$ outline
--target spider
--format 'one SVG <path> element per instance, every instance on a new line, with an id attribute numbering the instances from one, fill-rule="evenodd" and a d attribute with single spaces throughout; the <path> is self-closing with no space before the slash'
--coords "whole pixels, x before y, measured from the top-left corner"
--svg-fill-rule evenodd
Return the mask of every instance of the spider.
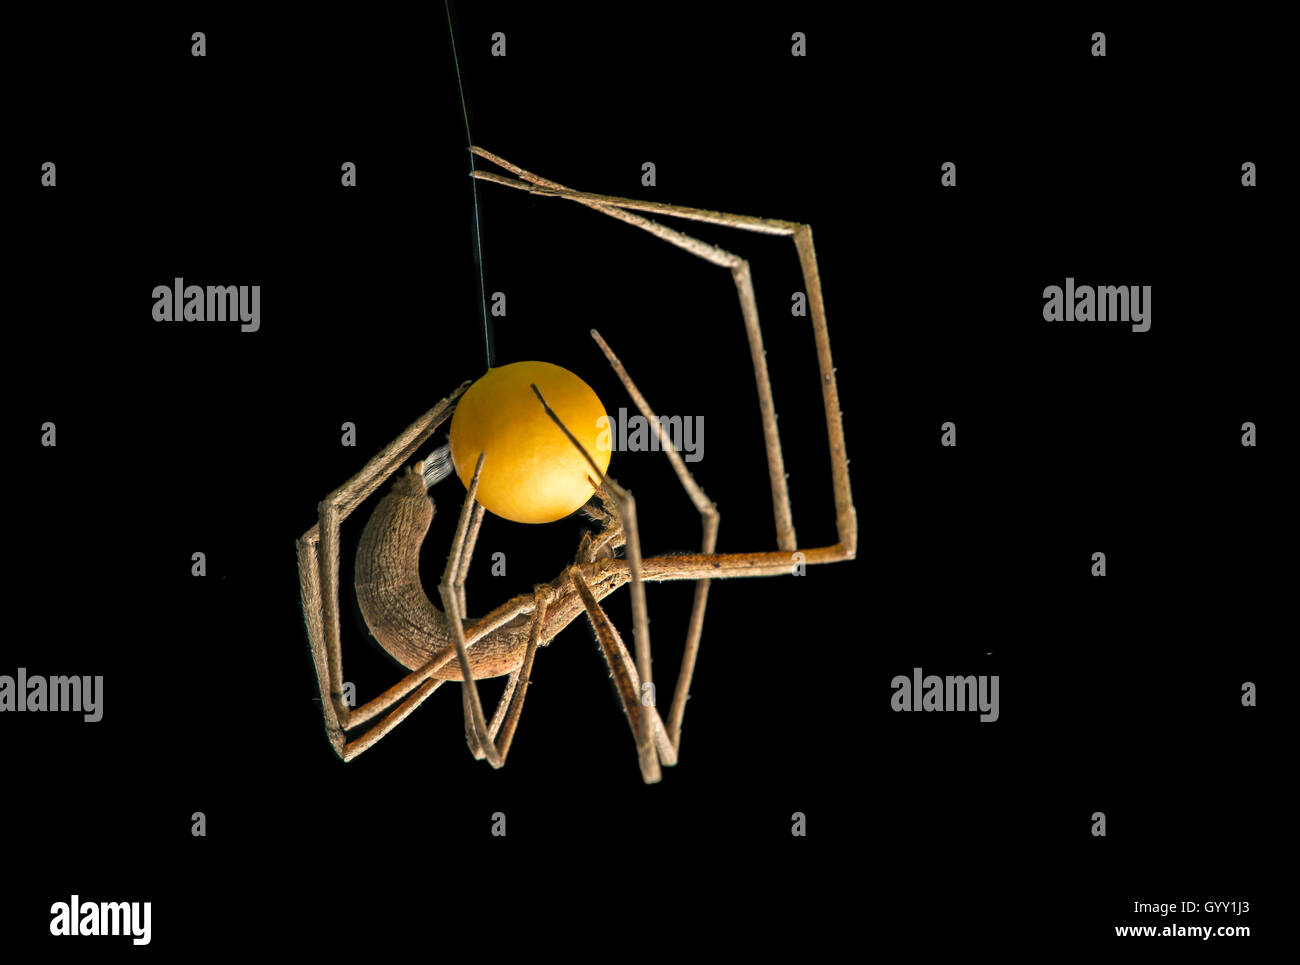
<path id="1" fill-rule="evenodd" d="M 661 767 L 677 764 L 683 715 L 696 662 L 711 579 L 790 574 L 795 566 L 855 559 L 857 532 L 837 390 L 811 230 L 808 225 L 579 192 L 533 174 L 476 146 L 470 151 L 516 177 L 474 169 L 473 177 L 537 194 L 568 199 L 628 223 L 731 271 L 738 293 L 757 384 L 777 532 L 777 550 L 715 553 L 719 511 L 696 483 L 618 358 L 595 330 L 592 334 L 635 404 L 659 438 L 659 443 L 701 516 L 703 533 L 700 554 L 642 557 L 633 496 L 603 472 L 533 385 L 538 404 L 590 465 L 593 496 L 583 509 L 601 528 L 582 537 L 574 562 L 552 580 L 508 601 L 477 620 L 465 617 L 464 582 L 485 508 L 475 500 L 484 458 L 480 455 L 466 495 L 440 587 L 441 611 L 425 595 L 419 580 L 418 555 L 435 510 L 427 488 L 446 472 L 444 449 L 408 468 L 375 508 L 358 545 L 355 582 L 362 613 L 374 637 L 409 673 L 389 690 L 353 709 L 343 699 L 339 607 L 339 530 L 342 522 L 416 453 L 451 415 L 468 381 L 419 418 L 360 471 L 319 503 L 319 521 L 296 542 L 302 599 L 328 739 L 339 756 L 348 762 L 378 742 L 446 681 L 460 681 L 467 742 L 473 756 L 499 769 L 506 760 L 520 717 L 536 652 L 584 612 L 593 626 L 636 743 L 641 776 L 647 784 L 661 780 Z M 838 541 L 830 546 L 800 549 L 796 542 L 771 391 L 748 262 L 634 212 L 638 210 L 794 238 L 808 295 L 830 448 Z M 644 581 L 691 580 L 697 583 L 684 653 L 666 722 L 654 703 Z M 599 601 L 626 584 L 631 584 L 635 662 Z M 508 681 L 491 720 L 486 721 L 475 681 L 507 674 Z"/>

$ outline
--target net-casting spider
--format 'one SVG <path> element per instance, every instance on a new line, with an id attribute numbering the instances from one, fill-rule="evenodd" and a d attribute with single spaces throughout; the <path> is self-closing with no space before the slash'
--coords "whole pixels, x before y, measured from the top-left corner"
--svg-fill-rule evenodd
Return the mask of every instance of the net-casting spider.
<path id="1" fill-rule="evenodd" d="M 327 733 L 336 752 L 347 762 L 375 744 L 446 681 L 460 681 L 468 742 L 473 756 L 500 768 L 507 757 L 520 715 L 535 654 L 584 611 L 593 625 L 636 741 L 642 777 L 648 784 L 660 780 L 660 767 L 676 764 L 684 710 L 697 657 L 710 582 L 716 578 L 784 575 L 796 566 L 854 559 L 857 533 L 834 370 L 811 231 L 808 225 L 572 191 L 475 147 L 471 151 L 517 177 L 474 170 L 474 177 L 538 194 L 566 198 L 643 229 L 691 253 L 730 270 L 737 288 L 757 384 L 777 530 L 778 550 L 715 554 L 719 514 L 663 434 L 659 421 L 603 338 L 592 332 L 703 517 L 702 551 L 691 555 L 642 557 L 633 496 L 600 470 L 534 387 L 540 405 L 591 465 L 595 495 L 584 509 L 604 526 L 582 538 L 575 561 L 553 580 L 506 602 L 480 619 L 465 619 L 464 584 L 484 509 L 475 499 L 484 460 L 481 454 L 466 496 L 440 588 L 441 611 L 429 600 L 419 582 L 419 551 L 435 511 L 427 487 L 447 472 L 444 451 L 408 469 L 378 504 L 360 539 L 354 582 L 365 621 L 382 648 L 411 672 L 388 691 L 353 709 L 343 700 L 338 585 L 340 524 L 422 447 L 451 415 L 468 382 L 422 416 L 353 477 L 319 503 L 319 520 L 297 543 L 303 604 Z M 829 439 L 838 542 L 825 547 L 799 548 L 795 539 L 782 455 L 749 267 L 745 260 L 633 212 L 643 211 L 793 238 L 807 291 Z M 666 723 L 654 705 L 644 581 L 694 580 L 696 588 L 684 655 Z M 631 582 L 636 662 L 600 605 L 602 598 Z M 485 720 L 475 680 L 505 675 L 510 677 L 490 723 Z M 626 544 L 626 558 L 615 558 L 612 550 Z"/>

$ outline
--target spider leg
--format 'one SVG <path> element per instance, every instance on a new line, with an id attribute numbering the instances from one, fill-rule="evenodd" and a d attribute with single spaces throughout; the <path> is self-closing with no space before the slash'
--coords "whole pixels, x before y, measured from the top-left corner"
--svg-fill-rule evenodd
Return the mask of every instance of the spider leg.
<path id="1" fill-rule="evenodd" d="M 464 588 L 467 578 L 469 563 L 473 553 L 483 518 L 486 511 L 485 507 L 480 503 L 475 502 L 468 529 L 466 550 L 463 555 L 457 579 L 460 586 L 459 600 L 462 613 L 467 612 L 467 607 Z"/>
<path id="2" fill-rule="evenodd" d="M 493 721 L 492 736 L 496 737 L 499 716 L 507 698 L 513 694 L 509 702 L 509 712 L 504 723 L 504 729 L 497 743 L 497 751 L 504 763 L 510 749 L 530 682 L 530 676 L 552 592 L 549 587 L 543 586 L 534 589 L 534 608 L 529 640 L 521 667 L 512 677 L 512 681 L 501 701 Z"/>
<path id="3" fill-rule="evenodd" d="M 505 688 L 499 700 L 487 730 L 489 739 L 495 740 L 500 729 L 519 683 L 521 671 L 517 670 L 509 674 Z M 486 755 L 472 726 L 472 710 L 469 703 L 469 692 L 466 685 L 463 681 L 461 686 L 466 738 L 472 756 L 477 760 L 483 759 Z"/>
<path id="4" fill-rule="evenodd" d="M 611 671 L 623 707 L 634 735 L 637 739 L 644 783 L 657 783 L 661 777 L 659 765 L 671 766 L 676 763 L 676 754 L 656 708 L 641 696 L 640 680 L 636 666 L 616 629 L 590 590 L 577 567 L 571 567 L 570 575 L 587 611 L 606 661 Z M 640 736 L 643 726 L 649 730 L 654 745 L 648 755 L 640 751 Z"/>
<path id="5" fill-rule="evenodd" d="M 345 762 L 350 761 L 372 746 L 400 723 L 446 681 L 435 678 L 424 680 L 413 693 L 375 725 L 367 730 L 359 737 L 346 741 L 339 750 L 340 755 Z M 422 673 L 418 671 L 408 676 L 408 681 Z"/>
<path id="6" fill-rule="evenodd" d="M 319 685 L 326 729 L 332 745 L 343 760 L 349 762 L 392 730 L 445 681 L 429 678 L 457 655 L 454 649 L 446 650 L 378 696 L 356 708 L 348 708 L 342 697 L 342 674 L 338 627 L 338 530 L 340 523 L 423 445 L 451 412 L 452 404 L 468 386 L 467 382 L 419 419 L 362 470 L 320 504 L 320 521 L 296 542 L 305 621 Z M 519 615 L 533 611 L 536 599 L 520 595 L 497 608 L 477 626 L 468 645 Z M 359 736 L 349 739 L 346 733 L 389 711 L 385 717 Z M 333 545 L 332 558 L 325 550 L 325 545 Z M 331 599 L 334 618 L 328 621 Z M 322 594 L 322 581 L 330 592 Z"/>
<path id="7" fill-rule="evenodd" d="M 466 539 L 466 546 L 462 554 L 457 580 L 459 604 L 463 613 L 467 611 L 465 588 L 469 566 L 486 508 L 476 501 L 473 506 Z M 513 706 L 513 697 L 521 679 L 521 669 L 509 675 L 505 689 L 497 704 L 493 717 L 488 726 L 488 736 L 495 741 L 505 720 L 507 711 Z M 465 713 L 467 743 L 475 759 L 482 759 L 486 756 L 471 725 L 472 712 L 470 708 L 468 691 L 462 682 L 462 700 Z M 541 630 L 538 621 L 542 619 L 534 610 L 534 630 Z M 504 762 L 505 752 L 500 754 Z"/>
<path id="8" fill-rule="evenodd" d="M 698 485 L 670 440 L 664 439 L 662 425 L 618 359 L 598 332 L 593 329 L 591 334 L 607 357 L 631 398 L 656 434 L 659 446 L 668 458 L 684 488 L 701 515 L 703 532 L 701 554 L 714 554 L 720 517 L 716 506 Z M 668 735 L 675 752 L 680 752 L 681 727 L 697 658 L 711 579 L 697 579 L 694 601 L 687 633 L 687 639 L 668 720 Z"/>
<path id="9" fill-rule="evenodd" d="M 634 728 L 643 778 L 648 784 L 660 780 L 659 760 L 655 757 L 654 734 L 650 713 L 635 713 L 635 693 L 645 688 L 650 703 L 641 703 L 653 710 L 654 690 L 651 678 L 650 642 L 644 584 L 641 575 L 641 556 L 635 506 L 633 495 L 602 472 L 590 455 L 545 400 L 534 383 L 532 389 L 549 417 L 586 459 L 594 474 L 592 486 L 605 489 L 616 503 L 618 514 L 622 520 L 632 580 L 631 585 L 637 682 L 631 706 L 624 690 L 625 679 L 620 674 L 617 661 L 611 658 L 605 639 L 601 637 L 603 650 L 624 696 L 625 709 Z M 603 614 L 588 590 L 583 602 L 594 625 Z M 579 574 L 571 568 L 572 577 L 581 594 L 585 586 Z M 623 647 L 615 632 L 614 637 L 618 647 Z"/>
<path id="10" fill-rule="evenodd" d="M 489 737 L 495 740 L 504 721 L 506 712 L 520 681 L 520 671 L 517 670 L 509 675 L 506 687 L 498 703 L 492 719 L 488 726 Z"/>
<path id="11" fill-rule="evenodd" d="M 339 632 L 339 526 L 346 517 L 417 451 L 450 415 L 455 402 L 468 386 L 467 382 L 419 418 L 362 469 L 319 504 L 319 520 L 297 543 L 301 591 L 308 636 L 318 681 L 325 726 L 332 745 L 343 760 L 350 760 L 386 733 L 437 688 L 428 677 L 450 657 L 438 657 L 356 711 L 347 707 L 342 694 L 343 678 Z M 382 723 L 358 741 L 349 742 L 343 732 L 408 699 Z"/>
<path id="12" fill-rule="evenodd" d="M 467 718 L 466 725 L 467 739 L 475 758 L 485 755 L 494 768 L 502 767 L 503 760 L 488 732 L 476 683 L 472 675 L 466 646 L 460 602 L 463 595 L 463 584 L 460 580 L 464 555 L 467 548 L 469 523 L 475 501 L 485 453 L 481 453 L 463 505 L 452 547 L 439 589 L 462 674 L 463 703 Z"/>
<path id="13" fill-rule="evenodd" d="M 457 643 L 456 654 L 461 660 L 463 681 L 461 687 L 467 744 L 475 759 L 487 758 L 495 768 L 503 765 L 510 749 L 530 682 L 530 675 L 553 590 L 548 586 L 539 586 L 534 589 L 529 639 L 522 664 L 510 675 L 504 692 L 499 700 L 491 722 L 485 729 L 476 682 L 469 671 L 465 648 L 461 613 L 448 606 L 448 613 Z M 465 599 L 464 584 L 484 508 L 475 500 L 485 454 L 481 454 L 464 504 L 457 533 L 440 588 L 445 606 L 450 598 L 463 608 Z M 496 740 L 504 724 L 504 733 Z M 455 578 L 447 582 L 454 572 Z"/>
<path id="14" fill-rule="evenodd" d="M 459 566 L 456 572 L 457 595 L 461 616 L 468 612 L 465 589 L 469 566 L 485 510 L 476 500 L 472 506 L 466 536 L 466 542 L 461 554 Z M 468 682 L 463 682 L 461 687 L 466 739 L 472 755 L 476 760 L 482 760 L 485 755 L 472 724 L 473 720 Z M 507 687 L 489 728 L 490 736 L 494 738 L 504 712 L 504 708 L 508 704 L 518 680 L 517 674 L 511 674 L 507 682 Z"/>
<path id="15" fill-rule="evenodd" d="M 759 233 L 793 237 L 808 297 L 822 385 L 822 391 L 832 463 L 832 480 L 842 558 L 852 559 L 856 553 L 856 515 L 852 502 L 841 413 L 811 226 L 807 224 L 741 215 L 677 205 L 593 194 L 573 190 L 527 171 L 477 146 L 470 151 L 518 176 L 519 181 L 479 169 L 471 176 L 534 193 L 566 198 L 637 227 L 714 264 L 728 268 L 737 288 L 757 385 L 768 463 L 779 549 L 793 553 L 797 549 L 774 406 L 760 330 L 749 263 L 741 257 L 632 212 L 641 211 L 732 227 Z"/>

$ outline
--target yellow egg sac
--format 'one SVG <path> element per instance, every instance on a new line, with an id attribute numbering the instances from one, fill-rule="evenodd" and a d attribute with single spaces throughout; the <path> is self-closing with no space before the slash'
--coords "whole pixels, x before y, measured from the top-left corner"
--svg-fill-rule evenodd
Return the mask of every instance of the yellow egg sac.
<path id="1" fill-rule="evenodd" d="M 549 416 L 529 385 L 535 384 L 549 405 L 604 472 L 610 463 L 610 433 L 605 409 L 594 391 L 574 373 L 554 364 L 537 361 L 524 361 L 491 369 L 468 388 L 457 404 L 450 428 L 451 455 L 458 476 L 468 488 L 480 453 L 486 453 L 477 495 L 478 502 L 498 516 L 518 522 L 543 523 L 559 520 L 580 508 L 593 494 L 592 468 Z"/>

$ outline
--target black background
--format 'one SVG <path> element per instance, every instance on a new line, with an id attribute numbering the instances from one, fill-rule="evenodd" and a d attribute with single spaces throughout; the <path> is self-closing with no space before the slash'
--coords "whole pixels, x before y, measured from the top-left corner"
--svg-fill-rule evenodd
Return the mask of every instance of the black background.
<path id="1" fill-rule="evenodd" d="M 1133 902 L 1250 900 L 1249 915 L 1179 918 L 1181 924 L 1251 924 L 1236 954 L 1267 940 L 1281 793 L 1282 492 L 1283 380 L 1280 32 L 1264 21 L 1144 23 L 1100 12 L 1049 20 L 932 15 L 849 22 L 818 12 L 457 10 L 454 17 L 474 142 L 530 170 L 578 189 L 800 221 L 813 225 L 838 374 L 859 524 L 859 558 L 792 578 L 715 582 L 678 765 L 648 788 L 590 629 L 576 624 L 539 654 L 519 733 L 502 771 L 469 757 L 456 692 L 446 687 L 376 747 L 345 767 L 326 743 L 299 601 L 294 541 L 313 524 L 316 504 L 426 409 L 485 367 L 465 130 L 442 9 L 416 16 L 369 10 L 291 22 L 201 14 L 14 25 L 5 179 L 10 247 L 7 397 L 13 616 L 0 673 L 105 675 L 105 717 L 4 715 L 4 812 L 14 893 L 3 909 L 6 941 L 48 940 L 49 904 L 63 899 L 153 901 L 154 949 L 239 948 L 264 929 L 306 949 L 438 947 L 449 925 L 493 936 L 539 901 L 559 911 L 528 935 L 578 947 L 601 931 L 652 949 L 689 926 L 723 943 L 927 947 L 1118 944 L 1113 925 L 1169 923 L 1132 913 Z M 612 410 L 631 405 L 586 331 L 600 329 L 659 412 L 705 417 L 704 460 L 691 469 L 721 510 L 720 552 L 775 546 L 756 398 L 733 284 L 725 271 L 579 206 L 479 183 L 485 289 L 507 293 L 508 315 L 494 324 L 497 363 L 542 358 L 578 371 Z M 810 325 L 788 313 L 802 282 L 789 240 L 673 223 L 751 260 L 801 546 L 835 542 L 829 466 Z M 578 520 L 535 528 L 488 520 L 467 588 L 476 615 L 558 573 L 577 548 Z M 616 453 L 610 474 L 635 491 L 648 553 L 697 549 L 700 520 L 660 454 Z M 1002 716 L 892 713 L 890 680 L 916 666 L 937 674 L 1000 674 Z M 262 285 L 262 327 L 152 321 L 152 288 L 180 276 L 189 284 Z M 1042 321 L 1043 287 L 1081 283 L 1152 285 L 1152 329 Z M 351 555 L 369 503 L 344 525 L 344 670 L 364 701 L 401 676 L 368 637 L 350 590 Z M 657 684 L 671 688 L 690 610 L 690 585 L 649 587 Z M 424 553 L 426 587 L 437 583 L 463 489 L 452 480 L 432 493 L 440 509 Z M 630 600 L 620 593 L 605 606 L 630 641 Z M 957 162 L 958 188 L 939 188 L 939 164 Z M 38 186 L 44 160 L 58 163 L 58 188 Z M 1089 56 L 1092 31 L 1107 31 L 1108 57 Z M 1244 160 L 1259 165 L 1259 188 L 1240 187 Z M 190 57 L 191 31 L 207 32 L 207 58 Z M 1259 685 L 1261 707 L 1240 706 L 1245 680 Z M 58 423 L 58 448 L 38 445 L 44 421 Z M 792 31 L 808 34 L 808 57 L 789 56 Z M 958 423 L 958 448 L 937 444 L 946 420 Z M 342 162 L 357 163 L 358 187 L 339 187 Z M 1259 426 L 1258 448 L 1239 445 L 1242 422 Z M 493 551 L 507 552 L 508 576 L 489 575 Z M 789 834 L 792 811 L 807 814 L 808 837 Z M 507 814 L 507 838 L 489 835 L 492 812 Z M 495 30 L 507 34 L 507 57 L 488 56 Z M 207 578 L 190 576 L 192 552 L 207 554 Z M 358 425 L 357 448 L 338 444 L 345 421 Z M 207 837 L 190 836 L 192 812 L 207 814 Z M 1107 837 L 1090 835 L 1094 810 L 1107 813 Z M 639 184 L 644 161 L 656 163 L 657 186 Z M 1099 549 L 1110 574 L 1089 575 Z"/>

